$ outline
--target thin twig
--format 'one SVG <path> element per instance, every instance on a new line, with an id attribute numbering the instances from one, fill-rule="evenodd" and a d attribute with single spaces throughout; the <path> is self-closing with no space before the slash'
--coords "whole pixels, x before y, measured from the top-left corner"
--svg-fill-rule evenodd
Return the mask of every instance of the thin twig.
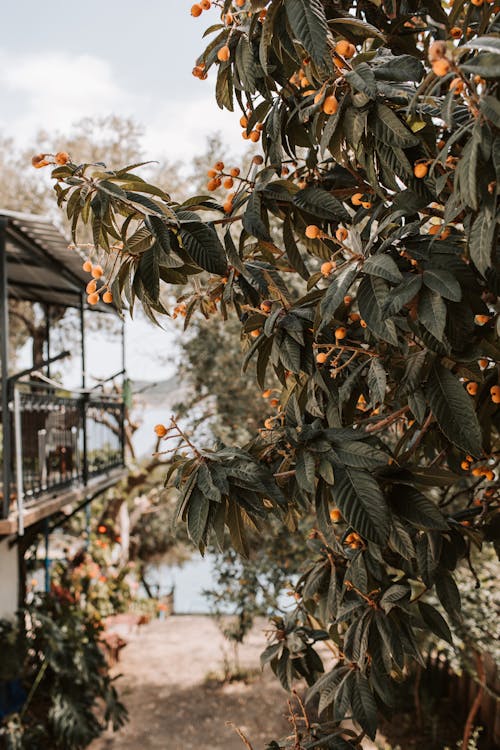
<path id="1" fill-rule="evenodd" d="M 229 726 L 233 728 L 247 748 L 247 750 L 253 750 L 253 748 L 251 744 L 248 739 L 247 739 L 243 733 L 233 722 L 227 721 L 225 726 Z"/>

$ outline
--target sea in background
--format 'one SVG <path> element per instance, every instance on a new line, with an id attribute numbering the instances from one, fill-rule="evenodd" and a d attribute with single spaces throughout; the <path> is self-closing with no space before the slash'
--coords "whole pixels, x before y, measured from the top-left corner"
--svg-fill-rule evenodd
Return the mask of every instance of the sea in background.
<path id="1" fill-rule="evenodd" d="M 164 596 L 174 588 L 174 606 L 176 614 L 209 614 L 207 599 L 203 595 L 203 591 L 213 587 L 214 573 L 214 559 L 209 554 L 202 558 L 198 551 L 194 549 L 192 558 L 180 565 L 169 565 L 161 563 L 149 565 L 145 573 L 146 581 L 155 595 Z M 171 392 L 165 393 L 162 398 L 158 393 L 154 393 L 154 405 L 149 402 L 149 395 L 144 391 L 145 398 L 132 410 L 132 419 L 140 425 L 132 437 L 137 458 L 146 459 L 153 453 L 155 441 L 154 426 L 159 423 L 168 423 L 172 410 L 172 405 L 183 396 L 178 389 L 172 388 Z"/>

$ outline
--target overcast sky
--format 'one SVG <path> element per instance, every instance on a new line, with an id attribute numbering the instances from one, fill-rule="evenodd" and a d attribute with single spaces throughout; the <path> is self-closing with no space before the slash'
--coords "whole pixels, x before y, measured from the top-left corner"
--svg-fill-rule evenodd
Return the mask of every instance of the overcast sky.
<path id="1" fill-rule="evenodd" d="M 237 121 L 239 115 L 220 111 L 214 99 L 214 74 L 204 83 L 191 75 L 195 60 L 206 43 L 201 37 L 205 28 L 218 21 L 217 10 L 204 13 L 197 19 L 190 17 L 191 0 L 85 0 L 79 3 L 66 0 L 18 0 L 14 3 L 2 3 L 2 33 L 0 39 L 0 131 L 15 138 L 21 148 L 32 141 L 38 129 L 69 131 L 72 123 L 86 116 L 120 115 L 133 118 L 145 128 L 143 144 L 146 158 L 190 161 L 193 155 L 203 150 L 206 135 L 216 131 L 222 133 L 230 151 L 238 153 L 245 148 Z M 143 323 L 127 325 L 128 368 L 132 377 L 159 379 L 172 372 L 173 366 L 160 365 L 154 353 L 172 351 L 172 321 L 166 320 L 167 334 L 153 331 Z M 93 339 L 94 370 L 101 375 L 116 365 L 104 340 Z"/>

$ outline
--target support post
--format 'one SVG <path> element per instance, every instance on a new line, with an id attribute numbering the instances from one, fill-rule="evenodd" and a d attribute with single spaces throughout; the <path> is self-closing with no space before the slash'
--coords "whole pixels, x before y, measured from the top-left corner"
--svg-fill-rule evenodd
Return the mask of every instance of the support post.
<path id="1" fill-rule="evenodd" d="M 44 585 L 45 593 L 50 593 L 50 569 L 51 565 L 49 544 L 50 540 L 50 536 L 49 525 L 48 519 L 44 519 L 44 544 L 45 548 L 44 571 Z"/>
<path id="2" fill-rule="evenodd" d="M 83 444 L 82 477 L 83 482 L 86 486 L 88 482 L 88 457 L 87 434 L 87 410 L 88 394 L 82 394 L 81 409 Z M 81 364 L 82 372 L 81 385 L 84 390 L 86 387 L 86 360 L 85 337 L 85 305 L 83 293 L 80 298 L 80 323 L 81 345 Z"/>
<path id="3" fill-rule="evenodd" d="M 8 278 L 5 235 L 7 223 L 6 218 L 0 218 L 0 337 L 1 381 L 2 439 L 2 469 L 3 499 L 1 509 L 1 517 L 5 518 L 9 515 L 10 499 L 11 471 L 12 452 L 10 414 L 9 409 L 10 391 L 8 366 L 9 354 L 9 322 L 8 299 Z"/>
<path id="4" fill-rule="evenodd" d="M 46 337 L 46 358 L 48 362 L 46 369 L 46 374 L 50 379 L 51 373 L 50 363 L 51 353 L 51 344 L 50 333 L 51 335 L 50 326 L 50 304 L 45 304 L 45 315 Z"/>

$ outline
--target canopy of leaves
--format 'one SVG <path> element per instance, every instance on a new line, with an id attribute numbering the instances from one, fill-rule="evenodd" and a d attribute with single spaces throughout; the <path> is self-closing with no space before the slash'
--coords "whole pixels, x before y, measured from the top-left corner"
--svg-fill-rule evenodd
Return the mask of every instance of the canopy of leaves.
<path id="1" fill-rule="evenodd" d="M 305 677 L 324 723 L 310 747 L 347 747 L 359 740 L 338 727 L 347 715 L 371 738 L 375 735 L 379 707 L 393 705 L 394 678 L 403 680 L 409 660 L 421 660 L 417 632 L 429 631 L 446 640 L 452 637 L 445 617 L 454 618 L 461 604 L 452 573 L 471 546 L 498 539 L 499 386 L 497 309 L 498 279 L 498 226 L 500 29 L 493 4 L 456 3 L 451 7 L 415 0 L 403 4 L 388 0 L 361 3 L 293 0 L 249 1 L 243 7 L 224 0 L 221 20 L 206 32 L 214 36 L 197 62 L 198 74 L 216 70 L 218 106 L 240 108 L 245 137 L 262 140 L 264 157 L 234 179 L 233 194 L 222 203 L 211 193 L 229 174 L 218 163 L 207 193 L 177 204 L 164 190 L 143 180 L 132 166 L 108 171 L 103 165 L 68 163 L 53 170 L 58 201 L 67 211 L 76 241 L 82 224 L 91 226 L 97 254 L 105 259 L 105 284 L 132 310 L 137 300 L 151 318 L 168 313 L 161 301 L 162 287 L 196 281 L 178 309 L 188 324 L 194 314 L 236 316 L 241 326 L 244 371 L 252 361 L 256 371 L 256 399 L 272 378 L 279 382 L 279 409 L 245 446 L 205 448 L 190 441 L 169 471 L 180 491 L 178 512 L 201 551 L 212 540 L 223 547 L 227 528 L 233 548 L 247 555 L 249 531 L 257 535 L 272 515 L 285 524 L 312 510 L 316 513 L 315 546 L 297 588 L 297 608 L 287 620 L 275 620 L 276 633 L 264 656 L 288 690 L 296 677 Z M 338 658 L 326 673 L 313 645 L 325 639 Z M 435 586 L 440 605 L 423 600 Z"/>

